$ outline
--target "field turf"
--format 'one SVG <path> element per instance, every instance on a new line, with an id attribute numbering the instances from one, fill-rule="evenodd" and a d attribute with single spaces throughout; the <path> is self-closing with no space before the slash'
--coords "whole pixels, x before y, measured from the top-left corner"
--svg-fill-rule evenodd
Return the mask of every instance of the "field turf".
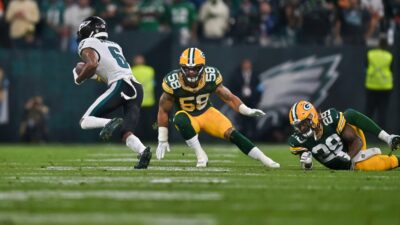
<path id="1" fill-rule="evenodd" d="M 264 168 L 260 163 L 249 158 L 230 145 L 219 145 L 203 144 L 210 160 L 209 168 L 199 169 L 195 168 L 195 155 L 183 145 L 172 145 L 172 152 L 167 153 L 165 159 L 161 161 L 156 160 L 153 146 L 153 160 L 148 170 L 132 170 L 137 160 L 134 154 L 122 145 L 44 145 L 34 146 L 12 145 L 0 145 L 0 225 L 60 224 L 108 225 L 112 224 L 159 225 L 283 225 L 396 225 L 400 224 L 400 171 L 374 172 L 340 171 L 330 171 L 317 164 L 313 171 L 306 172 L 299 169 L 298 158 L 291 155 L 284 145 L 261 145 L 263 151 L 281 164 L 281 169 L 273 170 Z"/>

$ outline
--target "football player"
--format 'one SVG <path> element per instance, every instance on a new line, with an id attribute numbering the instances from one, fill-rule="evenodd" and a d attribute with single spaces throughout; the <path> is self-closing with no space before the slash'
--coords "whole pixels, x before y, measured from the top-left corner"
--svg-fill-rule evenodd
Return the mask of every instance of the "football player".
<path id="1" fill-rule="evenodd" d="M 231 121 L 215 108 L 212 105 L 209 99 L 211 94 L 215 92 L 219 98 L 236 111 L 244 115 L 256 117 L 264 115 L 264 112 L 258 109 L 247 108 L 238 97 L 233 94 L 222 84 L 223 78 L 219 71 L 214 67 L 206 66 L 206 59 L 204 54 L 199 48 L 187 48 L 181 55 L 179 60 L 180 68 L 172 71 L 165 76 L 162 83 L 163 93 L 159 100 L 158 123 L 158 140 L 159 142 L 156 153 L 158 159 L 162 159 L 166 151 L 170 150 L 168 142 L 168 125 L 169 113 L 175 104 L 176 112 L 172 122 L 186 141 L 187 145 L 195 152 L 197 159 L 197 167 L 206 167 L 208 162 L 208 158 L 199 141 L 198 136 L 199 131 L 203 131 L 215 137 L 228 140 L 238 146 L 241 151 L 254 159 L 261 161 L 267 167 L 279 169 L 280 165 L 269 158 L 257 147 L 248 139 L 239 132 L 233 128 Z"/>
<path id="2" fill-rule="evenodd" d="M 78 53 L 81 58 L 85 63 L 81 69 L 74 68 L 73 72 L 74 76 L 74 80 L 77 85 L 81 84 L 86 80 L 91 78 L 100 80 L 108 84 L 108 89 L 93 102 L 80 121 L 80 125 L 82 129 L 103 128 L 99 136 L 104 140 L 109 139 L 112 135 L 113 131 L 120 127 L 122 132 L 122 139 L 128 147 L 139 154 L 139 162 L 133 167 L 137 169 L 146 169 L 151 158 L 150 148 L 143 145 L 139 138 L 134 135 L 135 128 L 138 121 L 143 95 L 143 90 L 141 85 L 132 74 L 130 66 L 125 59 L 121 47 L 116 43 L 108 40 L 107 26 L 104 20 L 99 17 L 93 16 L 87 18 L 81 23 L 77 32 L 77 40 L 79 44 Z M 123 107 L 124 117 L 111 119 L 104 118 L 105 115 L 115 110 L 120 107 Z"/>
<path id="3" fill-rule="evenodd" d="M 396 135 L 390 135 L 379 127 L 375 122 L 361 113 L 351 109 L 347 109 L 344 113 L 332 108 L 321 113 L 317 113 L 316 109 L 310 102 L 304 101 L 299 101 L 293 105 L 289 113 L 289 120 L 294 129 L 294 134 L 290 136 L 288 142 L 292 153 L 300 156 L 300 161 L 303 169 L 312 169 L 312 157 L 328 168 L 336 170 L 350 170 L 348 169 L 380 171 L 393 169 L 399 167 L 399 156 L 390 155 L 383 155 L 379 148 L 367 148 L 364 132 L 368 132 L 388 144 L 392 151 L 400 148 L 400 136 Z"/>

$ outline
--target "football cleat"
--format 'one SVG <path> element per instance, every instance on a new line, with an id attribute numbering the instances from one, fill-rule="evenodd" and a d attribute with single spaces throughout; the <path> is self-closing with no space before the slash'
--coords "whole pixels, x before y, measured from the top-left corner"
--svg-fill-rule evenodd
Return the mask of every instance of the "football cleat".
<path id="1" fill-rule="evenodd" d="M 113 118 L 110 122 L 109 121 L 101 131 L 99 135 L 102 140 L 105 141 L 109 140 L 112 136 L 113 132 L 119 127 L 122 125 L 123 121 L 123 119 L 121 118 Z"/>
<path id="2" fill-rule="evenodd" d="M 265 164 L 263 164 L 267 167 L 276 169 L 274 168 L 280 168 L 280 164 L 276 162 L 271 162 L 273 163 Z"/>
<path id="3" fill-rule="evenodd" d="M 391 155 L 393 151 L 398 150 L 400 147 L 400 136 L 396 135 L 390 135 L 390 139 L 389 143 L 390 143 L 391 152 L 388 154 Z"/>
<path id="4" fill-rule="evenodd" d="M 208 165 L 208 161 L 207 160 L 203 160 L 201 161 L 197 161 L 196 167 L 199 168 L 206 168 Z"/>
<path id="5" fill-rule="evenodd" d="M 147 168 L 152 157 L 152 154 L 150 150 L 150 147 L 147 147 L 140 155 L 140 157 L 138 163 L 133 167 L 136 169 L 147 169 Z"/>

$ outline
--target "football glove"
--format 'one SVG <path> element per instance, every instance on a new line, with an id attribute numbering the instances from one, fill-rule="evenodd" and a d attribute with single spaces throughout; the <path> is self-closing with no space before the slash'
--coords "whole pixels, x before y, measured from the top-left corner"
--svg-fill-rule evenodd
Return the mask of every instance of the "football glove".
<path id="1" fill-rule="evenodd" d="M 311 170 L 313 166 L 312 157 L 312 153 L 308 151 L 306 151 L 302 153 L 300 157 L 300 161 L 302 169 L 307 170 Z"/>
<path id="2" fill-rule="evenodd" d="M 250 108 L 243 104 L 242 103 L 239 107 L 239 112 L 243 115 L 247 116 L 254 117 L 264 116 L 265 114 L 262 110 L 258 109 L 256 109 Z"/>
<path id="3" fill-rule="evenodd" d="M 158 146 L 156 152 L 157 159 L 160 160 L 164 158 L 165 154 L 166 151 L 170 152 L 170 147 L 168 142 L 162 142 L 162 141 L 158 143 Z"/>

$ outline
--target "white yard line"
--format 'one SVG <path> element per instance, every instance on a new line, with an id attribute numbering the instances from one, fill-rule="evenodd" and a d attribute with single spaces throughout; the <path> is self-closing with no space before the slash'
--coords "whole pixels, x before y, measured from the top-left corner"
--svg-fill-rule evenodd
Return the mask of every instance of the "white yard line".
<path id="1" fill-rule="evenodd" d="M 122 201 L 127 200 L 164 201 L 217 201 L 222 199 L 223 197 L 220 193 L 212 192 L 201 192 L 179 191 L 130 191 L 108 190 L 73 191 L 67 190 L 37 190 L 35 191 L 8 191 L 0 192 L 0 200 L 5 201 L 29 201 L 33 199 L 43 200 L 46 199 L 66 199 L 75 200 L 91 198 L 100 199 L 105 199 L 118 200 Z"/>
<path id="2" fill-rule="evenodd" d="M 204 214 L 182 215 L 172 214 L 161 214 L 153 213 L 149 214 L 141 213 L 113 213 L 107 212 L 99 213 L 101 212 L 91 213 L 44 213 L 40 214 L 36 213 L 12 212 L 0 213 L 0 217 L 1 221 L 13 221 L 9 224 L 88 224 L 107 224 L 105 225 L 114 224 L 152 224 L 175 225 L 216 225 L 217 221 L 210 215 Z"/>
<path id="3" fill-rule="evenodd" d="M 97 170 L 118 171 L 134 171 L 133 166 L 125 166 L 127 167 L 119 166 L 49 166 L 45 168 L 41 168 L 40 170 L 45 170 L 66 171 L 70 171 L 91 170 Z M 167 166 L 163 167 L 159 166 L 149 166 L 148 170 L 157 171 L 194 171 L 203 172 L 201 171 L 210 172 L 228 172 L 231 170 L 227 168 L 217 167 L 200 168 L 192 167 L 173 167 Z"/>
<path id="4" fill-rule="evenodd" d="M 132 157 L 128 158 L 107 158 L 103 159 L 97 158 L 77 159 L 73 160 L 69 160 L 69 161 L 78 162 L 136 162 L 138 161 L 136 158 Z M 193 157 L 193 159 L 174 160 L 166 159 L 154 161 L 154 162 L 165 163 L 196 163 L 196 161 Z M 212 160 L 211 158 L 210 163 L 234 163 L 234 161 L 230 160 Z"/>

